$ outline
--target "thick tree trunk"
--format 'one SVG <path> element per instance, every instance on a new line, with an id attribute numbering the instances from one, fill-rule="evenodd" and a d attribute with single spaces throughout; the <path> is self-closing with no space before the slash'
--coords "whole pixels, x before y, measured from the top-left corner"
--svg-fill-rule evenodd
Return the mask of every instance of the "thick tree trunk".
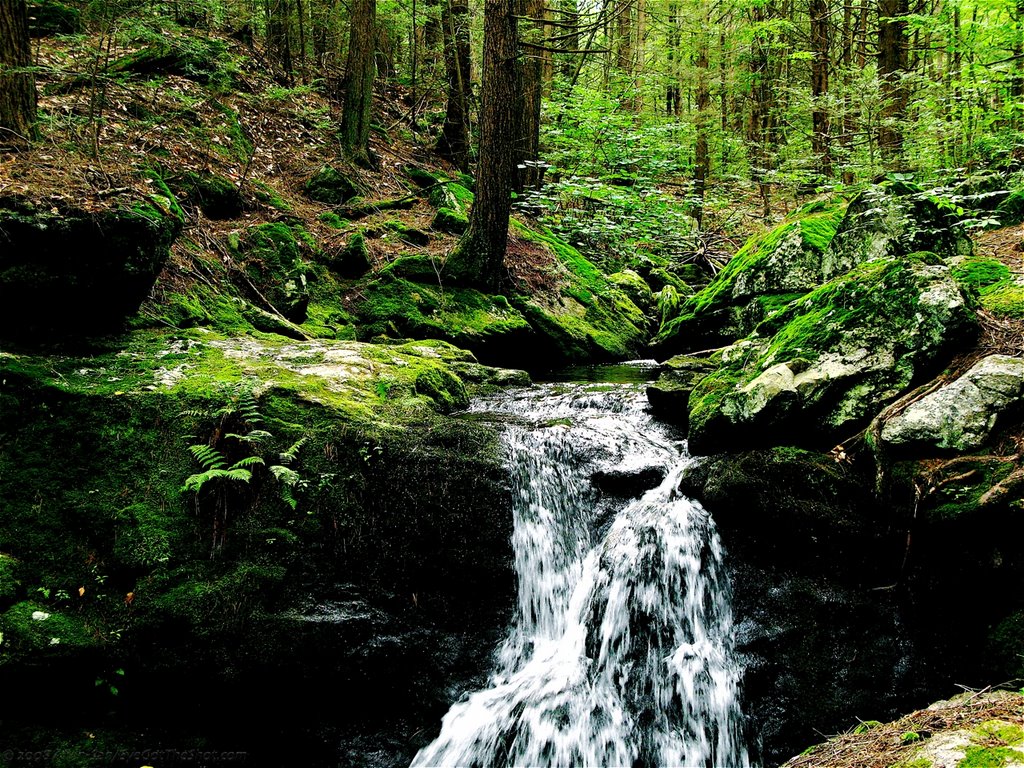
<path id="1" fill-rule="evenodd" d="M 340 138 L 343 147 L 355 162 L 367 167 L 372 163 L 369 145 L 373 83 L 375 72 L 375 38 L 376 0 L 351 0 L 351 26 L 346 69 L 342 87 L 344 98 Z"/>
<path id="2" fill-rule="evenodd" d="M 842 54 L 843 110 L 842 135 L 840 141 L 843 151 L 843 157 L 842 161 L 845 166 L 842 172 L 842 182 L 848 185 L 854 183 L 854 174 L 852 170 L 853 137 L 855 128 L 851 90 L 852 86 L 853 40 L 853 11 L 852 0 L 844 0 L 842 37 L 843 41 Z"/>
<path id="3" fill-rule="evenodd" d="M 770 153 L 768 147 L 773 128 L 771 106 L 773 97 L 771 63 L 769 57 L 771 48 L 770 41 L 759 32 L 751 42 L 751 49 L 749 57 L 749 68 L 751 84 L 751 97 L 746 136 L 750 161 L 751 178 L 758 183 L 761 199 L 763 217 L 768 218 L 771 212 L 770 183 L 767 177 L 770 167 Z M 752 11 L 754 23 L 761 24 L 767 19 L 764 7 L 755 6 Z"/>
<path id="4" fill-rule="evenodd" d="M 811 67 L 811 79 L 813 103 L 812 120 L 812 148 L 818 159 L 818 169 L 823 177 L 830 178 L 832 173 L 830 118 L 826 103 L 829 89 L 829 51 L 830 45 L 829 12 L 827 0 L 810 0 L 809 5 L 811 40 L 811 49 L 814 56 Z"/>
<path id="5" fill-rule="evenodd" d="M 507 285 L 508 277 L 504 266 L 515 166 L 515 138 L 518 125 L 515 109 L 519 92 L 517 58 L 517 3 L 513 0 L 485 0 L 483 75 L 481 97 L 479 158 L 475 201 L 471 211 L 469 228 L 447 261 L 446 272 L 461 281 L 493 291 L 500 291 Z"/>
<path id="6" fill-rule="evenodd" d="M 436 147 L 439 154 L 454 163 L 460 170 L 468 171 L 470 158 L 470 125 L 469 98 L 471 70 L 468 7 L 466 0 L 444 0 L 441 24 L 444 42 L 444 52 L 447 86 L 447 104 L 444 124 Z"/>
<path id="7" fill-rule="evenodd" d="M 615 45 L 616 61 L 617 94 L 623 111 L 631 112 L 635 111 L 634 88 L 633 14 L 634 4 L 633 0 L 618 0 L 617 6 L 615 10 L 616 18 L 616 41 Z"/>
<path id="8" fill-rule="evenodd" d="M 29 37 L 27 8 L 24 0 L 0 0 L 0 146 L 20 147 L 28 145 L 35 136 L 36 113 L 37 103 L 34 77 L 29 70 L 32 64 L 31 42 Z"/>
<path id="9" fill-rule="evenodd" d="M 902 124 L 906 117 L 907 105 L 907 92 L 903 82 L 903 76 L 908 70 L 908 56 L 905 32 L 908 9 L 908 0 L 879 0 L 878 65 L 878 74 L 887 104 L 883 113 L 883 122 L 879 130 L 879 146 L 884 158 L 891 164 L 898 164 L 903 148 L 903 135 Z"/>
<path id="10" fill-rule="evenodd" d="M 559 0 L 559 19 L 562 30 L 560 34 L 564 37 L 562 48 L 567 51 L 580 51 L 579 20 L 579 11 L 576 0 Z M 564 78 L 573 78 L 576 67 L 574 56 L 564 55 L 559 59 L 559 70 Z"/>

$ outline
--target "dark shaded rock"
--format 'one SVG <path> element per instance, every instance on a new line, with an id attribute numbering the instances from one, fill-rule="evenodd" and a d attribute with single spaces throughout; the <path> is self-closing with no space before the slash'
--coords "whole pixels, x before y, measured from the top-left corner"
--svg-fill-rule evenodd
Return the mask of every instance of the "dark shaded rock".
<path id="1" fill-rule="evenodd" d="M 708 359 L 682 355 L 671 358 L 664 363 L 664 369 L 655 382 L 647 387 L 646 394 L 654 413 L 661 419 L 678 425 L 684 430 L 688 429 L 689 396 L 695 382 L 712 371 L 716 366 Z"/>
<path id="2" fill-rule="evenodd" d="M 354 278 L 361 276 L 369 271 L 372 266 L 372 262 L 364 234 L 357 232 L 351 236 L 344 247 L 328 265 L 331 270 L 343 277 Z"/>
<path id="3" fill-rule="evenodd" d="M 665 476 L 665 468 L 661 466 L 637 467 L 629 470 L 617 469 L 605 470 L 594 473 L 591 479 L 594 485 L 603 493 L 614 496 L 626 498 L 633 498 L 638 497 L 646 491 L 659 485 Z"/>
<path id="4" fill-rule="evenodd" d="M 830 455 L 793 448 L 774 448 L 769 450 L 713 456 L 695 465 L 683 479 L 683 490 L 699 499 L 712 514 L 731 552 L 743 561 L 767 568 L 780 568 L 813 576 L 827 576 L 863 586 L 890 584 L 897 578 L 906 530 L 870 494 L 871 478 L 864 478 L 848 465 L 837 463 Z"/>
<path id="5" fill-rule="evenodd" d="M 361 194 L 361 188 L 350 177 L 345 175 L 331 165 L 324 165 L 305 183 L 304 190 L 307 196 L 314 201 L 334 205 L 343 204 Z"/>
<path id="6" fill-rule="evenodd" d="M 308 283 L 312 276 L 309 265 L 304 258 L 304 252 L 314 250 L 308 234 L 301 226 L 278 222 L 271 222 L 253 227 L 243 233 L 241 237 L 233 240 L 232 245 L 246 274 L 277 312 L 293 323 L 303 323 L 310 299 Z"/>
<path id="7" fill-rule="evenodd" d="M 15 197 L 2 197 L 0 207 L 0 333 L 12 337 L 50 336 L 55 334 L 72 337 L 117 331 L 146 298 L 168 257 L 170 247 L 182 228 L 182 220 L 165 206 L 166 199 L 139 200 L 131 206 L 96 212 L 59 202 L 42 204 Z"/>
<path id="8" fill-rule="evenodd" d="M 209 218 L 217 220 L 238 218 L 243 210 L 243 201 L 240 191 L 230 180 L 212 173 L 201 174 L 187 173 L 180 181 L 174 184 L 176 194 L 197 207 Z"/>

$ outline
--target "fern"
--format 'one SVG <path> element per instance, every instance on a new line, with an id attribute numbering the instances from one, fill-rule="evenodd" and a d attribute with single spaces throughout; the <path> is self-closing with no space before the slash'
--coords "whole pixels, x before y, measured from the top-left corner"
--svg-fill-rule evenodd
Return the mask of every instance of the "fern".
<path id="1" fill-rule="evenodd" d="M 212 469 L 202 473 L 192 475 L 188 477 L 180 490 L 182 493 L 191 491 L 198 494 L 206 484 L 212 481 L 223 479 L 244 482 L 248 483 L 251 478 L 251 472 L 246 469 L 233 467 L 229 469 Z"/>
<path id="2" fill-rule="evenodd" d="M 298 453 L 301 448 L 307 441 L 309 437 L 302 437 L 285 451 L 279 454 L 279 459 L 282 464 L 286 465 L 290 464 L 296 460 Z"/>
<path id="3" fill-rule="evenodd" d="M 255 429 L 245 434 L 233 433 L 228 433 L 223 436 L 226 438 L 233 438 L 246 443 L 260 444 L 266 440 L 273 438 L 273 434 L 268 431 L 259 429 Z"/>
<path id="4" fill-rule="evenodd" d="M 238 412 L 242 418 L 244 422 L 250 425 L 258 425 L 262 423 L 263 419 L 258 403 L 254 394 L 247 390 L 240 393 L 239 398 Z"/>
<path id="5" fill-rule="evenodd" d="M 231 469 L 244 468 L 259 465 L 264 465 L 264 460 L 258 456 L 250 456 L 242 459 L 232 465 Z"/>
<path id="6" fill-rule="evenodd" d="M 301 483 L 301 477 L 298 472 L 285 466 L 278 465 L 274 465 L 269 468 L 274 477 L 283 484 L 288 487 L 293 487 Z"/>
<path id="7" fill-rule="evenodd" d="M 218 450 L 207 444 L 197 444 L 189 446 L 189 450 L 206 470 L 220 470 L 224 469 L 229 465 L 225 456 Z"/>

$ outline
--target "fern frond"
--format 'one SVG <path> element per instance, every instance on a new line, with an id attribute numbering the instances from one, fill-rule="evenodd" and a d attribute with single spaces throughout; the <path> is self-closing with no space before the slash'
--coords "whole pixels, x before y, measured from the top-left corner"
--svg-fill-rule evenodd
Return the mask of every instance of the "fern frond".
<path id="1" fill-rule="evenodd" d="M 229 438 L 234 438 L 242 442 L 251 443 L 260 443 L 273 437 L 272 433 L 266 430 L 254 429 L 246 434 L 232 433 L 225 434 L 224 437 Z"/>
<path id="2" fill-rule="evenodd" d="M 273 476 L 285 486 L 288 487 L 299 485 L 301 481 L 301 475 L 294 470 L 288 467 L 280 465 L 272 465 L 269 468 Z"/>
<path id="3" fill-rule="evenodd" d="M 180 411 L 179 416 L 187 418 L 191 417 L 200 418 L 208 418 L 211 414 L 208 410 L 202 409 L 187 409 Z"/>
<path id="4" fill-rule="evenodd" d="M 242 392 L 239 396 L 239 400 L 238 411 L 244 421 L 249 424 L 256 425 L 263 422 L 262 414 L 259 409 L 259 405 L 253 393 L 247 390 Z"/>
<path id="5" fill-rule="evenodd" d="M 307 441 L 309 437 L 302 437 L 285 451 L 279 454 L 279 459 L 282 464 L 290 464 L 296 460 L 298 453 L 301 448 Z"/>
<path id="6" fill-rule="evenodd" d="M 232 470 L 259 465 L 264 465 L 264 460 L 258 456 L 249 456 L 251 457 L 246 457 L 233 464 L 230 468 Z"/>
<path id="7" fill-rule="evenodd" d="M 291 487 L 287 485 L 282 485 L 280 493 L 281 499 L 294 511 L 298 505 L 298 500 L 292 492 Z"/>
<path id="8" fill-rule="evenodd" d="M 227 467 L 227 460 L 220 451 L 207 444 L 197 444 L 189 446 L 189 450 L 205 469 L 209 470 L 222 469 Z"/>
<path id="9" fill-rule="evenodd" d="M 251 479 L 251 474 L 250 470 L 234 467 L 225 471 L 224 478 L 248 483 Z"/>

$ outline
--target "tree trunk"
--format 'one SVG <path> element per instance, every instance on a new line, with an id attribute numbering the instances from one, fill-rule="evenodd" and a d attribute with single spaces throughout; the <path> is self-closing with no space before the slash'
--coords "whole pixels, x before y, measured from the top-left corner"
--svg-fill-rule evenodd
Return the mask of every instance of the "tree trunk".
<path id="1" fill-rule="evenodd" d="M 694 217 L 698 229 L 702 228 L 705 191 L 710 169 L 709 146 L 708 134 L 710 125 L 710 79 L 708 51 L 711 4 L 703 4 L 703 16 L 698 22 L 695 41 L 695 63 L 697 77 L 695 103 L 697 113 L 696 121 L 694 185 Z"/>
<path id="2" fill-rule="evenodd" d="M 830 45 L 829 10 L 827 0 L 809 0 L 809 6 L 811 41 L 811 49 L 814 56 L 811 66 L 811 79 L 813 104 L 812 119 L 812 148 L 818 159 L 818 171 L 826 178 L 830 178 L 832 174 L 830 118 L 826 102 L 829 89 L 829 51 Z"/>
<path id="3" fill-rule="evenodd" d="M 854 183 L 854 174 L 852 168 L 853 138 L 855 127 L 852 105 L 852 97 L 853 31 L 853 13 L 852 0 L 844 0 L 842 38 L 843 36 L 842 59 L 843 106 L 843 114 L 842 135 L 840 141 L 843 152 L 842 162 L 845 166 L 842 172 L 842 182 L 848 185 Z"/>
<path id="4" fill-rule="evenodd" d="M 770 57 L 771 42 L 759 26 L 766 21 L 766 12 L 762 6 L 755 6 L 752 11 L 754 23 L 759 27 L 752 40 L 749 58 L 749 68 L 751 84 L 751 103 L 746 136 L 750 161 L 751 178 L 758 184 L 761 198 L 763 218 L 769 218 L 771 210 L 770 196 L 771 190 L 768 175 L 770 168 L 770 156 L 768 145 L 772 131 L 772 77 Z"/>
<path id="5" fill-rule="evenodd" d="M 475 201 L 471 210 L 469 228 L 447 262 L 446 271 L 457 279 L 493 291 L 501 291 L 509 282 L 503 259 L 507 248 L 512 187 L 515 168 L 515 139 L 517 124 L 515 109 L 519 92 L 517 58 L 517 9 L 515 0 L 485 0 L 483 75 L 481 95 L 479 159 Z"/>
<path id="6" fill-rule="evenodd" d="M 344 101 L 340 134 L 341 144 L 357 164 L 369 167 L 372 163 L 369 145 L 373 83 L 375 72 L 375 32 L 376 0 L 351 0 L 351 21 L 349 45 L 345 74 L 342 86 Z"/>
<path id="7" fill-rule="evenodd" d="M 616 17 L 616 42 L 615 46 L 616 58 L 617 95 L 623 110 L 627 112 L 632 112 L 636 109 L 633 94 L 634 89 L 633 42 L 633 0 L 618 0 L 615 11 Z"/>
<path id="8" fill-rule="evenodd" d="M 448 159 L 462 171 L 468 171 L 470 156 L 470 127 L 469 96 L 471 71 L 468 7 L 466 0 L 445 0 L 442 12 L 442 27 L 447 86 L 447 104 L 444 125 L 436 147 L 439 154 Z"/>
<path id="9" fill-rule="evenodd" d="M 539 187 L 543 174 L 539 166 L 539 140 L 543 85 L 543 52 L 536 49 L 530 49 L 518 59 L 520 92 L 516 111 L 519 118 L 516 147 L 516 179 L 514 188 L 518 193 L 530 188 Z M 524 15 L 531 19 L 542 19 L 546 4 L 544 0 L 525 0 Z M 543 26 L 534 21 L 528 34 L 530 42 L 543 46 Z"/>
<path id="10" fill-rule="evenodd" d="M 28 26 L 27 6 L 24 0 L 0 0 L 0 146 L 22 147 L 28 145 L 35 136 L 36 110 L 37 106 L 34 76 L 29 69 L 32 64 L 32 54 Z"/>
<path id="11" fill-rule="evenodd" d="M 558 0 L 560 23 L 563 28 L 561 33 L 564 38 L 562 48 L 567 51 L 580 51 L 579 20 L 579 11 L 576 0 Z M 559 68 L 563 78 L 573 78 L 576 67 L 574 57 L 569 55 L 562 55 Z"/>
<path id="12" fill-rule="evenodd" d="M 908 0 L 879 0 L 878 57 L 878 73 L 886 103 L 883 113 L 883 122 L 879 129 L 879 146 L 884 158 L 891 164 L 898 164 L 903 148 L 903 135 L 902 124 L 906 117 L 907 103 L 907 92 L 902 80 L 908 68 L 908 56 L 905 32 L 908 9 Z"/>

